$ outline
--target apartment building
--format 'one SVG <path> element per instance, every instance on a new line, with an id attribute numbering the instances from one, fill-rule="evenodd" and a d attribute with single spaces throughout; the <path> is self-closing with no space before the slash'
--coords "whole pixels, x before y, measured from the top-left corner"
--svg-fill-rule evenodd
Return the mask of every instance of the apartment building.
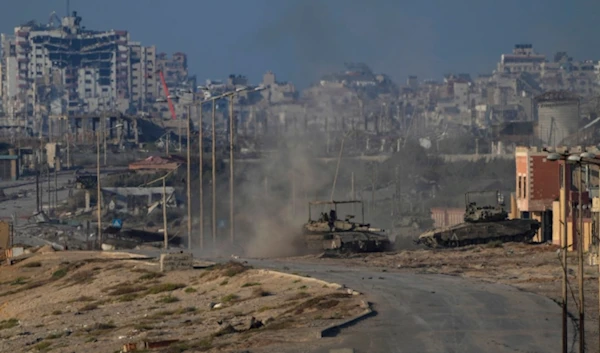
<path id="1" fill-rule="evenodd" d="M 537 219 L 543 225 L 534 241 L 550 241 L 555 244 L 565 246 L 562 242 L 563 236 L 563 223 L 567 222 L 567 244 L 570 252 L 577 247 L 570 246 L 576 244 L 577 238 L 573 236 L 577 227 L 577 214 L 572 209 L 580 208 L 578 204 L 580 192 L 583 206 L 583 219 L 584 250 L 587 251 L 591 248 L 593 240 L 593 222 L 591 214 L 592 198 L 597 191 L 598 179 L 598 173 L 592 168 L 583 168 L 580 180 L 578 166 L 562 161 L 547 161 L 548 152 L 532 147 L 517 147 L 515 153 L 517 186 L 516 195 L 517 217 Z M 592 147 L 586 149 L 596 154 L 598 150 Z M 566 179 L 562 178 L 563 168 L 566 168 Z M 580 147 L 571 149 L 572 152 L 581 151 Z M 559 148 L 560 152 L 565 148 Z"/>
<path id="2" fill-rule="evenodd" d="M 512 54 L 502 54 L 500 61 L 497 66 L 498 73 L 503 74 L 518 74 L 522 72 L 535 73 L 539 73 L 542 69 L 542 64 L 547 60 L 544 54 L 538 54 L 533 50 L 533 46 L 530 44 L 518 44 L 514 46 Z"/>
<path id="3" fill-rule="evenodd" d="M 86 29 L 81 24 L 82 18 L 74 11 L 71 16 L 64 17 L 58 25 L 51 23 L 44 25 L 32 21 L 15 28 L 14 35 L 3 34 L 1 38 L 1 71 L 2 101 L 6 112 L 11 115 L 24 114 L 31 116 L 35 112 L 44 112 L 44 107 L 52 101 L 52 114 L 73 114 L 90 113 L 100 110 L 118 110 L 124 112 L 131 108 L 143 105 L 144 99 L 152 99 L 157 95 L 154 71 L 156 64 L 156 51 L 154 47 L 144 47 L 140 44 L 130 42 L 129 32 L 117 30 L 95 31 Z"/>

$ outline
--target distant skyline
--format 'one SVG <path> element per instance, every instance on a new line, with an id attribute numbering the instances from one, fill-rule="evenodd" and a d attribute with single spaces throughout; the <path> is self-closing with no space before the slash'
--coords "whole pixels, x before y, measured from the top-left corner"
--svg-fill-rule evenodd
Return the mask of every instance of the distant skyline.
<path id="1" fill-rule="evenodd" d="M 254 83 L 259 82 L 266 71 L 272 70 L 280 81 L 292 81 L 300 90 L 317 81 L 322 74 L 342 69 L 344 62 L 366 62 L 375 72 L 388 74 L 399 84 L 404 83 L 408 75 L 418 75 L 420 80 L 430 78 L 440 80 L 445 73 L 492 73 L 502 53 L 510 53 L 515 43 L 529 43 L 551 60 L 556 51 L 566 51 L 577 60 L 600 59 L 600 47 L 596 30 L 600 3 L 589 0 L 526 0 L 483 1 L 479 0 L 428 0 L 414 1 L 392 0 L 230 0 L 225 2 L 201 0 L 102 0 L 70 0 L 70 8 L 83 18 L 82 25 L 93 30 L 121 29 L 130 31 L 131 40 L 157 46 L 158 51 L 170 54 L 179 50 L 188 54 L 190 74 L 197 76 L 200 85 L 207 79 L 224 79 L 230 74 L 244 74 Z M 13 33 L 15 27 L 30 20 L 45 23 L 53 10 L 61 17 L 66 15 L 66 0 L 5 0 L 0 13 L 0 32 Z"/>

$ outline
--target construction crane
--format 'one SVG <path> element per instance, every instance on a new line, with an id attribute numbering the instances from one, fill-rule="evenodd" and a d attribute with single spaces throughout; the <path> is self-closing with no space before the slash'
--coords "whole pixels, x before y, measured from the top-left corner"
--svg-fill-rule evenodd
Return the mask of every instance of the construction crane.
<path id="1" fill-rule="evenodd" d="M 155 71 L 159 74 L 164 91 L 165 91 L 166 97 L 169 107 L 171 114 L 173 120 L 177 120 L 176 115 L 173 103 L 172 102 L 168 89 L 162 70 Z"/>

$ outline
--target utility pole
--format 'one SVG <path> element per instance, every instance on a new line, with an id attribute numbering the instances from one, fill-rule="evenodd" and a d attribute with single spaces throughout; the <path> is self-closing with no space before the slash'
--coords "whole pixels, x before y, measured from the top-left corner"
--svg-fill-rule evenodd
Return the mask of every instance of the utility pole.
<path id="1" fill-rule="evenodd" d="M 235 95 L 233 93 L 230 97 L 229 111 L 230 129 L 230 134 L 229 138 L 230 142 L 230 151 L 229 155 L 230 173 L 229 179 L 230 179 L 229 185 L 230 207 L 230 226 L 229 224 L 230 232 L 230 240 L 233 245 L 235 237 L 234 232 L 234 172 L 234 112 L 233 106 L 234 104 L 234 99 Z"/>
<path id="2" fill-rule="evenodd" d="M 355 177 L 354 172 L 351 172 L 351 190 L 352 200 L 354 201 L 356 200 L 355 187 Z M 354 216 L 355 214 L 355 205 L 353 202 L 352 207 L 352 212 Z"/>
<path id="3" fill-rule="evenodd" d="M 191 165 L 190 146 L 191 134 L 190 130 L 191 120 L 191 107 L 189 104 L 187 107 L 187 141 L 186 145 L 187 149 L 187 178 L 186 182 L 187 186 L 187 214 L 188 220 L 187 219 L 188 242 L 188 249 L 191 250 L 192 246 L 192 226 L 191 203 Z"/>
<path id="4" fill-rule="evenodd" d="M 203 209 L 204 205 L 203 192 L 203 155 L 204 151 L 203 144 L 203 126 L 202 105 L 200 102 L 199 109 L 200 107 L 199 114 L 199 200 L 200 204 L 199 209 L 199 220 L 200 234 L 200 249 L 204 249 L 204 220 Z"/>
<path id="5" fill-rule="evenodd" d="M 169 156 L 169 152 L 170 138 L 170 132 L 171 131 L 167 132 L 166 141 L 166 155 Z"/>
<path id="6" fill-rule="evenodd" d="M 182 120 L 180 119 L 178 119 L 178 130 L 179 148 L 179 152 L 183 151 L 182 150 L 182 125 L 181 127 Z"/>
<path id="7" fill-rule="evenodd" d="M 50 176 L 50 167 L 48 164 L 48 162 L 46 162 L 46 175 L 47 183 L 48 203 L 48 213 L 50 214 L 52 210 L 51 190 L 50 185 L 51 187 Z"/>
<path id="8" fill-rule="evenodd" d="M 371 206 L 369 212 L 369 217 L 372 218 L 373 210 L 374 210 L 375 196 L 375 164 L 373 164 L 371 171 L 372 172 L 371 183 L 371 192 L 372 190 L 371 197 Z"/>
<path id="9" fill-rule="evenodd" d="M 362 99 L 357 95 L 357 99 L 358 99 L 360 115 L 363 120 L 364 130 L 365 132 L 368 131 L 368 122 L 367 118 L 364 113 L 364 104 Z"/>
<path id="10" fill-rule="evenodd" d="M 67 168 L 70 169 L 71 167 L 70 145 L 71 129 L 70 122 L 71 121 L 67 120 L 67 134 L 66 138 L 67 142 Z"/>
<path id="11" fill-rule="evenodd" d="M 582 165 L 580 161 L 578 164 L 578 210 L 579 222 L 578 255 L 578 270 L 579 302 L 580 300 L 579 309 L 579 336 L 580 340 L 579 345 L 580 353 L 584 353 L 585 349 L 584 310 L 584 270 L 583 247 L 583 243 L 584 239 L 583 234 L 583 224 L 582 185 Z"/>
<path id="12" fill-rule="evenodd" d="M 163 222 L 163 227 L 164 245 L 164 249 L 167 250 L 168 248 L 168 236 L 167 223 L 166 196 L 166 176 L 162 178 L 162 200 Z"/>
<path id="13" fill-rule="evenodd" d="M 211 143 L 212 153 L 212 233 L 213 249 L 216 244 L 216 124 L 215 120 L 216 110 L 216 104 L 214 99 L 212 102 L 212 145 Z"/>
<path id="14" fill-rule="evenodd" d="M 100 134 L 96 130 L 97 144 L 97 171 L 96 169 L 97 175 L 97 211 L 98 245 L 101 250 L 102 240 L 102 228 L 101 211 L 102 199 L 100 179 Z"/>
<path id="15" fill-rule="evenodd" d="M 102 119 L 102 126 L 103 146 L 103 155 L 104 161 L 103 159 L 104 164 L 102 165 L 106 166 L 107 164 L 107 137 L 106 116 L 105 113 Z"/>
<path id="16" fill-rule="evenodd" d="M 57 173 L 58 159 L 55 154 L 54 161 L 54 192 L 55 190 L 54 197 L 54 209 L 56 210 L 58 206 L 58 192 Z"/>
<path id="17" fill-rule="evenodd" d="M 295 218 L 296 214 L 296 191 L 295 174 L 293 170 L 292 169 L 291 178 L 291 205 L 292 217 Z"/>
<path id="18" fill-rule="evenodd" d="M 41 151 L 36 157 L 34 160 L 35 165 L 36 177 L 36 208 L 37 212 L 41 212 L 40 201 L 40 161 Z"/>
<path id="19" fill-rule="evenodd" d="M 568 223 L 567 221 L 568 209 L 567 194 L 568 196 L 567 181 L 567 167 L 566 158 L 561 165 L 562 169 L 562 182 L 559 190 L 562 189 L 564 194 L 564 198 L 562 214 L 563 227 L 562 232 L 562 263 L 563 267 L 562 290 L 562 353 L 568 353 L 568 277 L 567 259 L 568 241 Z"/>

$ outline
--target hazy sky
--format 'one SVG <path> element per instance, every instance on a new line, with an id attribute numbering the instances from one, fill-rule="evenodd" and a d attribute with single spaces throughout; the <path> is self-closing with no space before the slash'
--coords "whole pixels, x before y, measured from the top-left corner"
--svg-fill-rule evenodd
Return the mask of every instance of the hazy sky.
<path id="1" fill-rule="evenodd" d="M 317 80 L 322 73 L 341 68 L 346 61 L 364 61 L 376 71 L 390 74 L 395 80 L 403 82 L 409 74 L 416 74 L 421 78 L 440 78 L 446 72 L 488 73 L 494 69 L 501 53 L 508 53 L 516 43 L 532 43 L 535 49 L 551 57 L 556 51 L 566 51 L 577 59 L 600 59 L 599 24 L 600 2 L 591 0 L 359 0 L 84 0 L 71 0 L 71 10 L 76 10 L 83 19 L 82 24 L 89 29 L 122 29 L 130 31 L 131 40 L 157 46 L 158 50 L 169 53 L 183 51 L 187 53 L 191 72 L 202 82 L 207 78 L 220 79 L 231 73 L 245 74 L 254 82 L 259 81 L 266 70 L 273 70 L 280 81 L 291 81 L 301 88 Z M 0 32 L 12 32 L 15 26 L 32 19 L 45 23 L 54 9 L 61 17 L 66 13 L 66 0 L 0 0 Z"/>

